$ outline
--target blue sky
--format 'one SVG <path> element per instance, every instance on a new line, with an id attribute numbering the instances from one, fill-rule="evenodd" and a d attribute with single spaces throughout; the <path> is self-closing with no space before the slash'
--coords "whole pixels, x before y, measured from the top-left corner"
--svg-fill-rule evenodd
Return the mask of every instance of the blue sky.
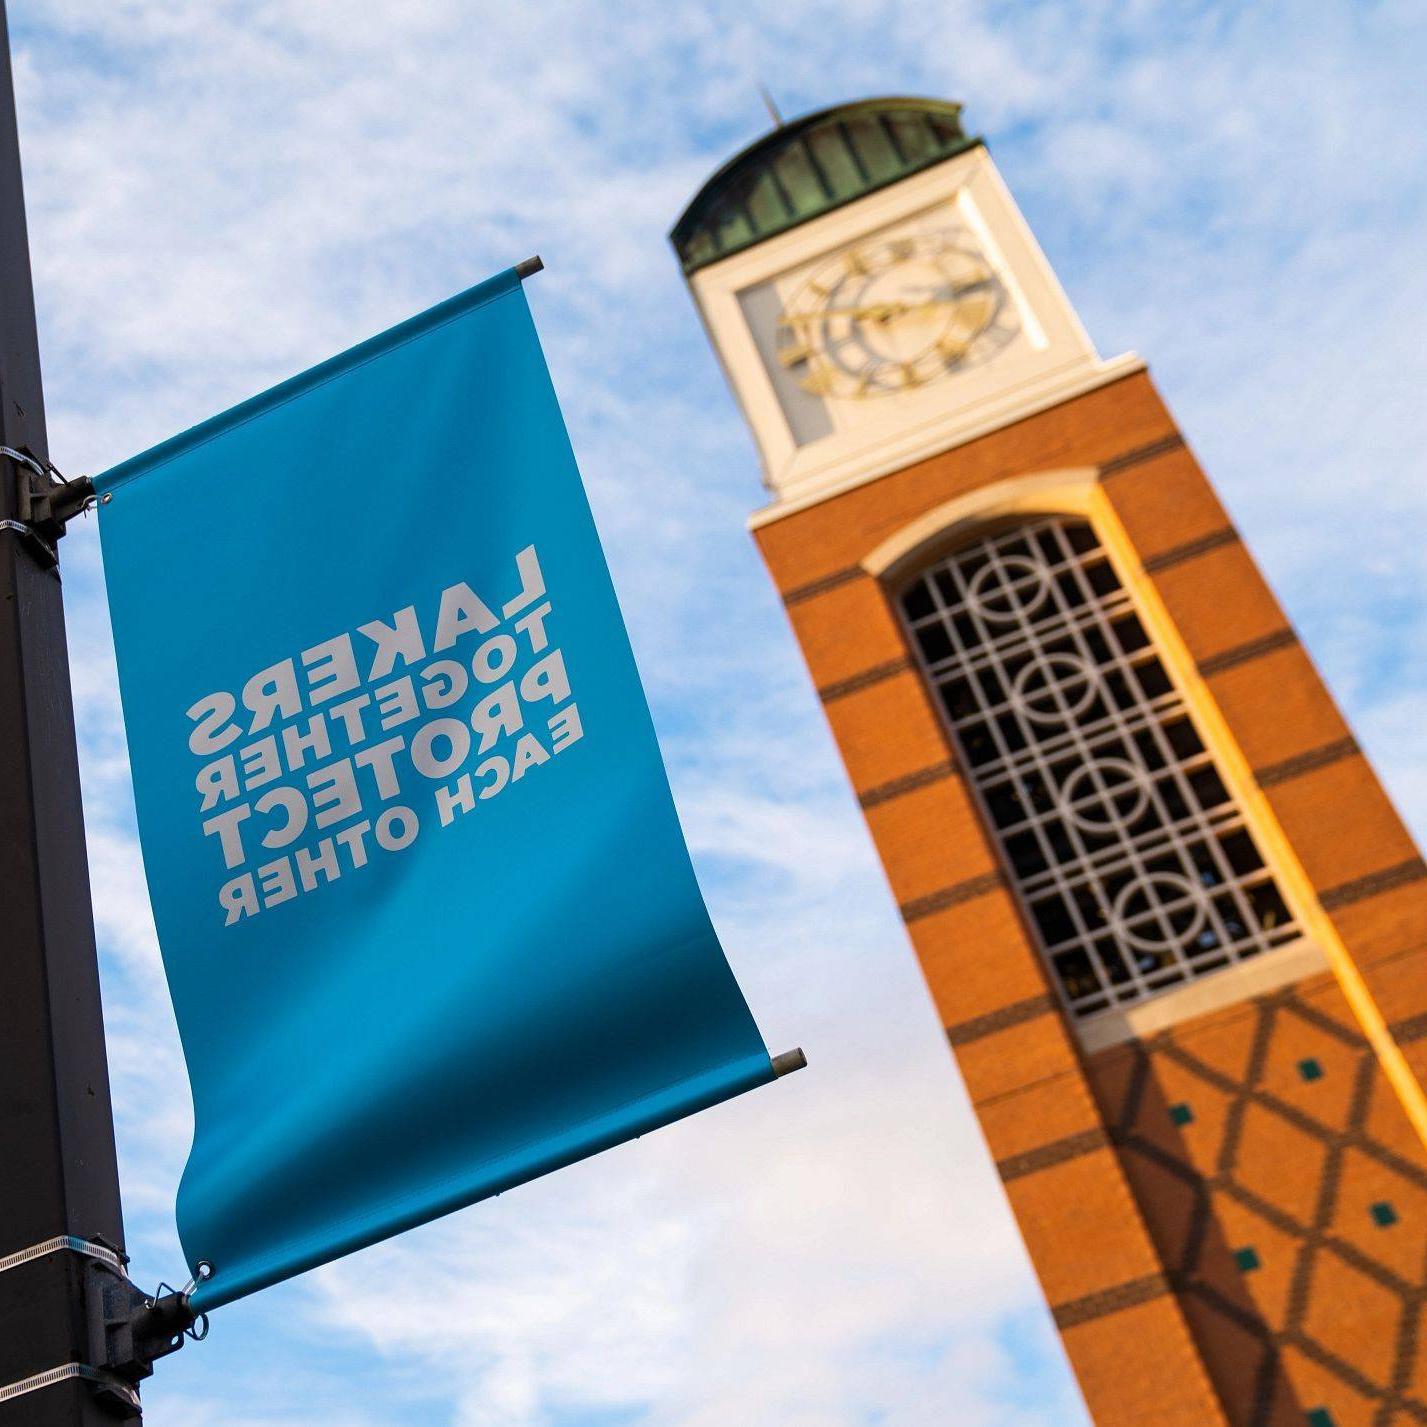
<path id="1" fill-rule="evenodd" d="M 742 522 L 761 498 L 755 456 L 704 340 L 663 234 L 705 175 L 767 125 L 756 84 L 768 83 L 787 114 L 878 92 L 958 98 L 1000 165 L 1103 354 L 1140 350 L 1410 821 L 1427 827 L 1424 600 L 1427 152 L 1420 97 L 1427 17 L 1413 4 L 1229 5 L 927 3 L 621 4 L 270 0 L 11 0 L 53 453 L 67 472 L 96 471 L 534 251 L 549 268 L 528 287 L 641 661 L 690 843 L 727 950 L 772 1045 L 806 1045 L 808 1073 L 216 1314 L 211 1340 L 164 1364 L 146 1394 L 152 1424 L 520 1427 L 887 1427 L 1063 1427 L 1082 1411 L 798 656 Z M 182 1274 L 170 1207 L 189 1138 L 189 1105 L 138 863 L 96 538 L 84 527 L 66 540 L 66 588 L 130 1246 L 141 1281 Z"/>

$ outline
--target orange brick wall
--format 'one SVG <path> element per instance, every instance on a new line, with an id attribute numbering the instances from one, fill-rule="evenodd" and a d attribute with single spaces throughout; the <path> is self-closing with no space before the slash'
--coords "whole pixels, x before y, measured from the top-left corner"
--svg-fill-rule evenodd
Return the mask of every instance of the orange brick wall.
<path id="1" fill-rule="evenodd" d="M 1067 467 L 1098 467 L 1101 485 L 1288 839 L 1410 1062 L 1427 1070 L 1427 869 L 1146 375 L 1141 373 L 759 528 L 757 540 L 785 604 L 1091 1412 L 1101 1427 L 1288 1427 L 1324 1407 L 1337 1427 L 1427 1423 L 1427 1348 L 1419 1348 L 1427 1286 L 1427 1158 L 1332 978 L 1322 975 L 1087 1057 L 1066 1021 L 884 590 L 860 565 L 870 551 L 927 511 L 997 480 Z"/>

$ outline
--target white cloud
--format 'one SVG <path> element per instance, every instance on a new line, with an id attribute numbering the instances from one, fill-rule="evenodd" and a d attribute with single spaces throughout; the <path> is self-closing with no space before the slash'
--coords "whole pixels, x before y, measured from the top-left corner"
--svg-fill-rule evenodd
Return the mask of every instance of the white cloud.
<path id="1" fill-rule="evenodd" d="M 814 1072 L 732 1105 L 317 1274 L 315 1294 L 334 1323 L 371 1333 L 382 1353 L 435 1366 L 463 1356 L 471 1368 L 456 1420 L 471 1427 L 533 1427 L 561 1408 L 638 1408 L 657 1403 L 650 1420 L 687 1427 L 718 1422 L 852 1424 L 871 1419 L 900 1398 L 918 1401 L 928 1365 L 948 1352 L 992 1352 L 998 1322 L 1024 1303 L 1020 1246 L 1003 1216 L 987 1224 L 977 1202 L 993 1192 L 988 1168 L 957 1169 L 980 1148 L 947 1094 L 918 1087 L 918 1052 L 903 1066 L 843 1055 L 813 1053 Z M 991 1421 L 999 1384 L 987 1377 L 941 1384 L 940 1409 L 960 1421 Z M 981 1232 L 953 1236 L 944 1225 L 974 1215 Z"/>

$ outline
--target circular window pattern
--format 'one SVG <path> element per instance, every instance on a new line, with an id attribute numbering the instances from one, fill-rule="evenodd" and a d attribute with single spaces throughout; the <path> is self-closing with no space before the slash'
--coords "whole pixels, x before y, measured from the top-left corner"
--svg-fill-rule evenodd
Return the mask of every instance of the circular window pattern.
<path id="1" fill-rule="evenodd" d="M 1083 831 L 1104 834 L 1134 823 L 1146 809 L 1151 794 L 1148 781 L 1142 771 L 1126 760 L 1110 756 L 1080 766 L 1066 778 L 1058 794 L 1059 806 L 1066 817 Z"/>
<path id="2" fill-rule="evenodd" d="M 1049 572 L 1043 564 L 1024 556 L 1006 555 L 996 564 L 986 564 L 972 577 L 967 586 L 966 604 L 991 624 L 1006 624 L 1033 613 L 1045 599 L 1049 586 Z"/>
<path id="3" fill-rule="evenodd" d="M 1094 527 L 1083 518 L 1054 515 L 1000 525 L 931 562 L 902 594 L 902 616 L 928 683 L 938 696 L 1005 862 L 1072 1016 L 1087 1017 L 1158 995 L 1176 985 L 1289 943 L 1299 932 L 1243 817 L 1194 727 L 1182 693 L 1167 674 L 1129 591 L 1115 577 Z"/>
<path id="4" fill-rule="evenodd" d="M 1199 891 L 1187 877 L 1171 873 L 1151 873 L 1125 886 L 1116 897 L 1112 911 L 1114 929 L 1128 944 L 1142 951 L 1158 953 L 1183 944 L 1198 934 L 1207 919 L 1207 907 Z"/>
<path id="5" fill-rule="evenodd" d="M 1086 662 L 1075 655 L 1056 653 L 1036 658 L 1027 664 L 1016 674 L 1012 683 L 1011 702 L 1024 717 L 1041 726 L 1062 726 L 1086 711 L 1098 693 L 1098 676 Z"/>

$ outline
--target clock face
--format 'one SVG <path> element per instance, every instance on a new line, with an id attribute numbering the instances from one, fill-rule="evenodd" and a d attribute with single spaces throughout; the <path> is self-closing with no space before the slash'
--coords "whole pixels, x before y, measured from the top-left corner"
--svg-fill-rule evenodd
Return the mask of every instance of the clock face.
<path id="1" fill-rule="evenodd" d="M 777 319 L 775 349 L 778 362 L 804 391 L 823 398 L 860 399 L 895 393 L 926 385 L 989 355 L 1016 331 L 1012 309 L 1000 280 L 964 231 L 946 230 L 863 242 L 826 258 L 810 270 L 782 307 Z"/>

